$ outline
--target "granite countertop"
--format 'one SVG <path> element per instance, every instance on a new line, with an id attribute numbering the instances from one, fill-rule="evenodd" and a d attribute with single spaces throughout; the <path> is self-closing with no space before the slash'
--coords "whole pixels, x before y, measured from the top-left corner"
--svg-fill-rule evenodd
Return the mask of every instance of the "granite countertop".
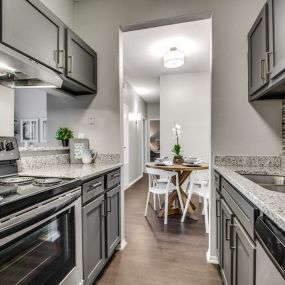
<path id="1" fill-rule="evenodd" d="M 266 189 L 240 175 L 241 174 L 251 174 L 274 175 L 281 175 L 285 176 L 285 171 L 279 167 L 253 167 L 231 166 L 221 166 L 215 165 L 214 168 L 217 171 L 229 182 L 235 187 L 246 197 L 258 208 L 265 214 L 283 230 L 285 231 L 285 194 L 272 191 Z"/>
<path id="2" fill-rule="evenodd" d="M 87 165 L 79 164 L 63 164 L 45 167 L 23 171 L 18 175 L 25 176 L 37 176 L 46 177 L 67 178 L 77 178 L 83 180 L 89 179 L 93 177 L 115 169 L 120 167 L 124 164 L 120 163 L 95 163 Z"/>

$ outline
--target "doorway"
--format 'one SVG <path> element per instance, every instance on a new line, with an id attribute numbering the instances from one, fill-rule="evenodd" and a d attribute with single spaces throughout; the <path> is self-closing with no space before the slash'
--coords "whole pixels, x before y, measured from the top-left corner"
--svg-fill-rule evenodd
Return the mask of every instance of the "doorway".
<path id="1" fill-rule="evenodd" d="M 124 129 L 124 133 L 123 140 L 124 138 L 123 148 L 124 164 L 123 168 L 124 166 L 124 190 L 128 187 L 129 183 L 129 110 L 128 105 L 124 104 L 123 107 L 123 112 Z"/>
<path id="2" fill-rule="evenodd" d="M 182 133 L 181 144 L 183 148 L 183 155 L 201 158 L 211 166 L 211 89 L 212 67 L 212 47 L 211 42 L 212 24 L 210 16 L 206 18 L 197 20 L 197 18 L 189 16 L 182 19 L 166 19 L 140 25 L 129 26 L 121 29 L 121 63 L 122 69 L 120 73 L 121 82 L 127 81 L 133 91 L 129 93 L 135 94 L 139 97 L 138 104 L 131 104 L 130 110 L 136 123 L 136 130 L 141 125 L 144 130 L 144 120 L 140 121 L 145 111 L 143 105 L 147 105 L 147 139 L 144 139 L 144 131 L 140 131 L 142 146 L 146 141 L 147 156 L 140 161 L 141 157 L 135 153 L 135 164 L 142 165 L 142 171 L 146 161 L 154 161 L 158 157 L 169 157 L 171 162 L 173 143 L 173 126 L 175 122 L 182 126 Z M 165 54 L 175 53 L 179 51 L 179 60 L 184 62 L 181 67 L 172 69 L 167 67 Z M 215 222 L 210 220 L 211 232 L 209 239 L 209 256 L 214 252 Z M 148 109 L 149 104 L 158 105 L 158 113 L 149 114 Z M 211 197 L 210 214 L 210 219 L 215 211 L 214 197 Z M 143 152 L 139 145 L 134 146 Z M 129 166 L 130 171 L 137 168 Z M 141 176 L 137 176 L 135 182 L 139 180 Z M 130 147 L 133 142 L 130 138 Z M 199 118 L 203 117 L 203 121 Z"/>
<path id="3" fill-rule="evenodd" d="M 158 119 L 150 119 L 149 122 L 149 134 L 148 138 L 149 156 L 149 160 L 150 162 L 154 162 L 156 159 L 160 157 L 160 120 Z"/>

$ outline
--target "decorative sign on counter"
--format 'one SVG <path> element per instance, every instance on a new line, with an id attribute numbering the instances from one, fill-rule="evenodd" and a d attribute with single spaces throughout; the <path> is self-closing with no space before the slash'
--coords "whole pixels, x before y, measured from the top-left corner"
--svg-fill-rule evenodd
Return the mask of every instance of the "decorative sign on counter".
<path id="1" fill-rule="evenodd" d="M 89 148 L 89 140 L 87 139 L 71 139 L 70 142 L 70 160 L 71 164 L 81 164 L 82 162 L 82 151 Z"/>

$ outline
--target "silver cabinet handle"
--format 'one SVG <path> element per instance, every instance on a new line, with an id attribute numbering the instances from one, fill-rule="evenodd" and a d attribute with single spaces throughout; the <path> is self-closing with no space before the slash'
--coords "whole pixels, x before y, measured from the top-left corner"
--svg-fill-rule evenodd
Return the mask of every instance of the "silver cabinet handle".
<path id="1" fill-rule="evenodd" d="M 234 229 L 236 225 L 234 224 L 230 224 L 230 249 L 236 249 L 235 244 L 234 246 L 234 242 L 233 229 Z"/>
<path id="2" fill-rule="evenodd" d="M 94 185 L 90 185 L 88 191 L 87 192 L 93 191 L 94 190 L 102 185 L 102 183 L 100 182 L 95 183 Z"/>
<path id="3" fill-rule="evenodd" d="M 225 229 L 226 227 L 225 237 L 227 241 L 230 241 L 230 238 L 228 234 L 229 224 L 228 223 L 232 220 L 230 219 L 225 219 Z"/>
<path id="4" fill-rule="evenodd" d="M 221 204 L 220 200 L 216 200 L 216 217 L 219 218 L 221 217 L 220 213 L 221 212 L 217 210 L 220 209 L 220 202 Z"/>
<path id="5" fill-rule="evenodd" d="M 266 52 L 266 65 L 267 71 L 266 69 L 267 74 L 271 74 L 273 69 L 273 63 L 274 59 L 273 57 L 273 53 L 271 50 L 270 52 Z"/>
<path id="6" fill-rule="evenodd" d="M 102 202 L 102 208 L 100 208 L 104 210 L 102 212 L 104 213 L 101 213 L 102 217 L 106 217 L 107 213 L 106 208 L 106 201 L 105 198 Z"/>
<path id="7" fill-rule="evenodd" d="M 68 73 L 71 73 L 69 74 L 73 73 L 73 56 L 68 56 L 69 62 L 69 66 Z"/>
<path id="8" fill-rule="evenodd" d="M 65 65 L 65 50 L 58 50 L 57 57 L 58 55 L 57 64 L 57 68 L 60 69 L 64 69 Z"/>
<path id="9" fill-rule="evenodd" d="M 260 62 L 260 77 L 263 81 L 264 80 L 266 79 L 265 70 L 265 59 L 261 59 Z"/>
<path id="10" fill-rule="evenodd" d="M 109 201 L 109 207 L 108 207 L 108 205 L 107 205 L 107 213 L 111 213 L 112 212 L 112 201 L 111 201 L 111 197 L 108 197 L 108 201 Z M 109 208 L 109 209 L 108 209 Z"/>

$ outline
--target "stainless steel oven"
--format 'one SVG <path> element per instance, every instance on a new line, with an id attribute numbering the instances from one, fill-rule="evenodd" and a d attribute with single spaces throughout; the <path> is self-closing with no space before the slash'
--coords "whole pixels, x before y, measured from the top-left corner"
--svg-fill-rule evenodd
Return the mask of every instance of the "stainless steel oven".
<path id="1" fill-rule="evenodd" d="M 29 284 L 46 285 L 77 285 L 83 283 L 82 264 L 82 232 L 81 209 L 81 189 L 77 188 L 15 213 L 0 220 L 0 281 L 1 285 Z"/>

